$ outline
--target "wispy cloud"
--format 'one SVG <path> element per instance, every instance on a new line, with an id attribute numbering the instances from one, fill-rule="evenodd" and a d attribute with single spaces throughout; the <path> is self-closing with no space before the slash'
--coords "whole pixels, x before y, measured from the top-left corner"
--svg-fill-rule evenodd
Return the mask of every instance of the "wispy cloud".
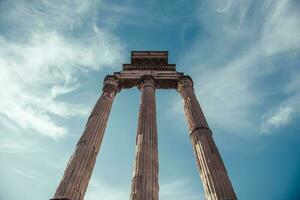
<path id="1" fill-rule="evenodd" d="M 275 106 L 267 111 L 267 112 L 263 114 L 262 119 L 261 128 L 262 132 L 268 134 L 272 132 L 274 130 L 285 126 L 291 122 L 297 117 L 299 117 L 300 113 L 300 90 L 299 92 L 300 84 L 300 73 L 294 73 L 296 74 L 292 75 L 287 85 L 286 86 L 284 91 L 287 98 L 280 102 L 278 106 Z"/>
<path id="2" fill-rule="evenodd" d="M 5 2 L 1 4 L 2 8 L 6 8 L 5 12 L 1 12 L 1 18 L 8 21 L 6 23 L 2 23 L 0 39 L 0 65 L 1 71 L 0 78 L 1 84 L 0 88 L 2 92 L 0 94 L 1 101 L 0 105 L 1 119 L 5 118 L 20 129 L 36 133 L 56 139 L 64 136 L 67 132 L 66 127 L 60 125 L 53 119 L 61 117 L 65 118 L 85 114 L 87 110 L 83 105 L 79 105 L 62 100 L 61 96 L 69 93 L 79 88 L 80 84 L 77 79 L 79 72 L 86 72 L 95 71 L 105 67 L 110 67 L 117 63 L 122 56 L 122 47 L 117 38 L 104 27 L 98 27 L 96 15 L 97 6 L 101 6 L 100 2 L 94 1 L 77 0 L 73 1 L 30 1 L 26 2 L 21 1 Z M 13 28 L 8 30 L 7 24 L 17 25 Z"/>
<path id="3" fill-rule="evenodd" d="M 33 174 L 29 173 L 17 168 L 13 168 L 12 170 L 17 174 L 26 178 L 32 179 L 36 178 L 35 177 Z"/>
<path id="4" fill-rule="evenodd" d="M 33 145 L 35 144 L 34 143 L 26 140 L 21 141 L 23 142 L 18 141 L 21 139 L 19 138 L 18 138 L 11 136 L 12 137 L 8 137 L 2 138 L 2 140 L 0 144 L 0 150 L 1 152 L 12 153 L 21 153 L 19 152 L 25 153 L 29 151 L 34 151 L 38 150 L 38 147 Z"/>
<path id="5" fill-rule="evenodd" d="M 273 111 L 265 114 L 263 117 L 262 126 L 262 132 L 267 133 L 273 128 L 278 128 L 287 124 L 291 121 L 293 112 L 294 112 L 293 108 L 288 106 L 284 107 L 280 106 L 280 107 Z"/>
<path id="6" fill-rule="evenodd" d="M 216 2 L 217 7 L 215 11 L 219 13 L 223 13 L 227 12 L 230 8 L 232 3 L 232 0 L 223 1 L 219 1 L 217 0 Z"/>
<path id="7" fill-rule="evenodd" d="M 109 200 L 113 200 L 128 199 L 130 194 L 129 193 L 129 192 L 124 189 L 120 188 L 113 187 L 106 184 L 97 180 L 92 179 L 90 182 L 89 187 L 87 193 L 85 197 L 86 200 L 94 200 L 101 197 L 102 199 Z"/>
<path id="8" fill-rule="evenodd" d="M 177 180 L 167 183 L 161 185 L 160 188 L 160 199 L 165 200 L 173 199 L 174 200 L 183 200 L 181 199 L 190 200 L 197 200 L 202 199 L 204 200 L 204 194 L 200 194 L 192 189 L 188 186 L 192 185 L 189 181 L 184 178 Z"/>
<path id="9" fill-rule="evenodd" d="M 196 89 L 203 107 L 206 112 L 208 117 L 214 125 L 235 132 L 240 132 L 241 128 L 244 130 L 253 130 L 250 132 L 265 132 L 266 128 L 270 126 L 278 128 L 289 123 L 293 115 L 291 111 L 300 112 L 291 105 L 289 105 L 290 109 L 283 109 L 284 102 L 290 102 L 289 98 L 295 99 L 298 95 L 292 95 L 284 92 L 284 88 L 279 85 L 288 85 L 292 78 L 288 78 L 276 83 L 267 82 L 270 76 L 275 76 L 274 80 L 280 79 L 279 74 L 285 73 L 287 78 L 300 73 L 294 65 L 299 57 L 300 45 L 300 40 L 298 36 L 300 32 L 299 12 L 292 6 L 296 3 L 290 0 L 278 1 L 267 1 L 261 2 L 243 0 L 243 1 L 232 2 L 229 9 L 225 12 L 215 14 L 208 11 L 210 20 L 206 20 L 208 16 L 199 13 L 199 19 L 200 23 L 210 36 L 205 39 L 199 35 L 199 42 L 195 44 L 182 60 L 180 63 L 189 64 L 194 67 L 192 71 Z M 275 95 L 284 95 L 283 102 L 279 102 L 272 108 L 268 111 L 261 111 L 265 109 L 258 109 L 271 102 L 270 96 Z M 218 1 L 211 2 L 206 0 L 202 5 L 201 9 L 216 9 Z M 273 124 L 280 121 L 285 122 L 278 125 Z M 293 83 L 299 89 L 300 83 Z M 260 130 L 261 126 L 263 122 L 264 131 Z M 220 3 L 220 7 L 224 7 L 224 3 Z M 288 62 L 280 62 L 283 59 Z M 274 89 L 269 89 L 272 85 Z M 261 119 L 261 123 L 257 121 Z"/>
<path id="10" fill-rule="evenodd" d="M 173 181 L 161 184 L 159 192 L 159 198 L 163 200 L 168 200 L 170 199 L 179 200 L 183 199 L 188 200 L 195 200 L 204 199 L 204 194 L 199 194 L 199 191 L 194 191 L 191 187 L 187 187 L 193 184 L 185 178 Z M 130 195 L 130 191 L 127 191 L 127 189 L 114 186 L 108 184 L 95 179 L 91 179 L 85 198 L 85 199 L 89 200 L 93 200 L 100 197 L 106 200 L 113 200 L 128 199 Z"/>

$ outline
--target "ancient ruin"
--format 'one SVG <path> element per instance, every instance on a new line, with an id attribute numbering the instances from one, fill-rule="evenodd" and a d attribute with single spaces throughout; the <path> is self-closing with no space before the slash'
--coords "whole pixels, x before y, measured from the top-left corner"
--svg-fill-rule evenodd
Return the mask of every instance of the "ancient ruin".
<path id="1" fill-rule="evenodd" d="M 90 115 L 86 124 L 85 130 L 78 142 L 75 151 L 67 165 L 65 172 L 54 196 L 53 200 L 83 200 L 96 160 L 101 144 L 113 102 L 117 93 L 124 89 L 128 89 L 137 86 L 141 92 L 141 102 L 139 114 L 136 141 L 136 153 L 130 199 L 133 200 L 159 200 L 158 165 L 157 132 L 155 91 L 158 89 L 176 89 L 181 95 L 183 99 L 185 113 L 189 127 L 189 134 L 192 144 L 207 200 L 236 200 L 237 198 L 216 145 L 213 139 L 212 134 L 201 108 L 194 91 L 192 78 L 183 73 L 177 72 L 175 64 L 168 64 L 168 51 L 133 51 L 131 54 L 131 64 L 123 64 L 123 70 L 115 73 L 106 77 L 103 84 L 103 92 Z"/>

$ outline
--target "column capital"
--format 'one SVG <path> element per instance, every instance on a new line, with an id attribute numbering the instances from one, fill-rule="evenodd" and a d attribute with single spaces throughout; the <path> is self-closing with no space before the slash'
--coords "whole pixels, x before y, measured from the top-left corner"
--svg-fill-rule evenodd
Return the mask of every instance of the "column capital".
<path id="1" fill-rule="evenodd" d="M 105 77 L 103 84 L 103 92 L 110 94 L 115 94 L 121 90 L 118 78 L 114 75 L 109 75 Z"/>
<path id="2" fill-rule="evenodd" d="M 153 77 L 151 76 L 142 76 L 141 79 L 140 84 L 138 86 L 139 89 L 143 89 L 145 87 L 151 87 L 155 89 L 155 81 Z"/>
<path id="3" fill-rule="evenodd" d="M 180 92 L 182 88 L 187 87 L 193 87 L 194 84 L 192 78 L 189 76 L 183 76 L 179 78 L 178 81 L 177 90 Z"/>

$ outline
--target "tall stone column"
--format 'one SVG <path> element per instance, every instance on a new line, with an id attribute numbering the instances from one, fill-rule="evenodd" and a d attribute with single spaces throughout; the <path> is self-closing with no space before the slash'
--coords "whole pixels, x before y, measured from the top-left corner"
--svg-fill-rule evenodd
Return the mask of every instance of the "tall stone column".
<path id="1" fill-rule="evenodd" d="M 179 80 L 178 85 L 178 90 L 182 96 L 184 105 L 185 113 L 189 125 L 190 137 L 192 142 L 193 148 L 195 154 L 200 175 L 204 186 L 206 198 L 208 200 L 236 200 L 237 198 L 220 155 L 215 143 L 212 137 L 212 133 L 208 125 L 204 115 L 195 95 L 193 87 L 193 83 L 190 77 L 184 76 Z"/>
<path id="2" fill-rule="evenodd" d="M 136 153 L 132 183 L 130 200 L 158 200 L 159 195 L 158 172 L 158 160 L 157 137 L 156 112 L 155 91 L 155 85 L 154 80 L 150 77 L 145 77 L 140 86 L 141 93 L 141 101 L 140 108 L 136 141 Z"/>
<path id="3" fill-rule="evenodd" d="M 118 81 L 114 76 L 107 76 L 104 81 L 103 92 L 92 111 L 89 117 L 83 134 L 79 140 L 76 146 L 75 152 L 71 157 L 68 163 L 65 171 L 61 181 L 58 187 L 54 196 L 53 200 L 83 200 L 96 160 L 96 157 L 99 151 L 105 130 L 112 105 L 114 98 L 116 94 L 119 90 Z"/>

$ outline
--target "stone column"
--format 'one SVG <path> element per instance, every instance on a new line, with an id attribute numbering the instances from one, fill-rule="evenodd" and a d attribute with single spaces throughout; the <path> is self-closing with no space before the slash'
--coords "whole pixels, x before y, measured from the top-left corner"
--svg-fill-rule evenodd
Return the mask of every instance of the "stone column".
<path id="1" fill-rule="evenodd" d="M 157 137 L 156 112 L 155 91 L 155 85 L 154 80 L 150 77 L 146 77 L 140 85 L 141 95 L 141 101 L 139 114 L 138 127 L 136 141 L 136 154 L 134 166 L 134 170 L 132 182 L 131 193 L 130 200 L 158 200 L 159 195 L 158 174 L 158 160 Z"/>
<path id="2" fill-rule="evenodd" d="M 99 151 L 105 130 L 112 105 L 114 98 L 116 94 L 119 90 L 118 81 L 114 76 L 107 76 L 104 81 L 103 92 L 101 96 L 97 102 L 88 119 L 84 132 L 78 142 L 74 153 L 71 157 L 68 163 L 65 171 L 61 181 L 58 187 L 54 196 L 53 200 L 83 200 L 96 160 L 96 157 Z"/>
<path id="3" fill-rule="evenodd" d="M 178 85 L 178 89 L 183 99 L 185 114 L 189 125 L 190 137 L 192 142 L 193 148 L 196 158 L 200 176 L 202 180 L 204 186 L 206 198 L 208 200 L 236 200 L 237 198 L 227 173 L 225 167 L 215 143 L 214 142 L 212 137 L 212 133 L 208 125 L 204 115 L 195 95 L 193 87 L 193 83 L 190 77 L 184 76 L 179 80 Z"/>

